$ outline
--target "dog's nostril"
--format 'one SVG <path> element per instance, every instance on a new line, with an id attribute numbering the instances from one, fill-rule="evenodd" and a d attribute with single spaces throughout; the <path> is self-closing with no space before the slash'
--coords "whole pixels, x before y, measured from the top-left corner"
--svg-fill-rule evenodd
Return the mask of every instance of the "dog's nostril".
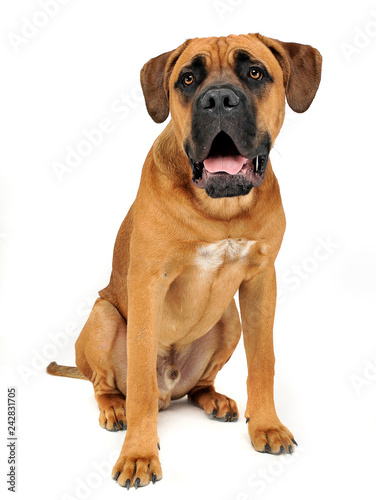
<path id="1" fill-rule="evenodd" d="M 224 107 L 227 108 L 231 108 L 236 107 L 239 103 L 239 98 L 234 92 L 230 91 L 227 91 L 229 92 L 224 96 L 223 103 Z"/>
<path id="2" fill-rule="evenodd" d="M 215 97 L 210 93 L 211 94 L 206 93 L 201 100 L 201 104 L 202 108 L 207 109 L 212 109 L 216 107 L 216 102 Z"/>
<path id="3" fill-rule="evenodd" d="M 225 108 L 229 108 L 237 106 L 235 105 L 237 104 L 233 102 L 235 101 L 231 101 L 230 97 L 226 96 L 223 101 L 223 104 Z"/>
<path id="4" fill-rule="evenodd" d="M 215 108 L 216 104 L 215 99 L 212 97 L 210 97 L 207 102 L 207 106 L 205 106 L 205 107 L 210 109 Z"/>
<path id="5" fill-rule="evenodd" d="M 230 101 L 228 96 L 226 96 L 223 101 L 224 107 L 226 108 L 230 107 Z"/>

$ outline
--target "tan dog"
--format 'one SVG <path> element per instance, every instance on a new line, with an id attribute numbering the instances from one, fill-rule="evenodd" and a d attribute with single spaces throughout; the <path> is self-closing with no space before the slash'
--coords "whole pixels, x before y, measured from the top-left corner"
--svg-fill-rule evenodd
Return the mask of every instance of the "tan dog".
<path id="1" fill-rule="evenodd" d="M 90 379 L 100 411 L 100 425 L 110 430 L 128 429 L 120 456 L 113 469 L 113 477 L 121 486 L 142 486 L 162 478 L 157 429 L 158 410 L 169 406 L 171 400 L 185 396 L 218 421 L 236 421 L 239 413 L 235 401 L 215 391 L 215 376 L 231 356 L 240 338 L 242 325 L 248 366 L 246 419 L 254 450 L 276 454 L 294 451 L 294 436 L 278 419 L 273 400 L 274 357 L 273 348 L 273 326 L 276 298 L 275 260 L 285 231 L 285 218 L 278 184 L 269 160 L 269 153 L 283 123 L 286 98 L 293 111 L 303 112 L 309 107 L 317 91 L 321 74 L 321 55 L 311 46 L 283 42 L 253 34 L 189 40 L 175 50 L 150 60 L 142 69 L 141 80 L 148 112 L 156 122 L 163 122 L 171 111 L 171 121 L 156 140 L 145 161 L 137 197 L 121 227 L 116 240 L 110 284 L 102 291 L 76 343 L 77 369 L 50 364 L 48 373 Z M 238 289 L 242 324 L 233 298 Z"/>

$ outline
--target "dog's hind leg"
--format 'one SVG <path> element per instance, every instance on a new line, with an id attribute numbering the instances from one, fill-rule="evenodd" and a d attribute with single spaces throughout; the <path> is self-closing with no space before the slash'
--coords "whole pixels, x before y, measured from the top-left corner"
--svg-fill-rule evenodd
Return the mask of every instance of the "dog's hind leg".
<path id="1" fill-rule="evenodd" d="M 230 358 L 238 343 L 241 333 L 241 326 L 238 312 L 233 299 L 219 322 L 212 328 L 211 333 L 214 332 L 217 338 L 215 351 L 210 355 L 210 359 L 202 376 L 195 386 L 189 391 L 188 396 L 189 400 L 194 404 L 202 408 L 210 416 L 219 421 L 237 421 L 239 412 L 235 401 L 228 397 L 217 392 L 214 387 L 214 381 L 216 376 L 219 371 Z"/>
<path id="2" fill-rule="evenodd" d="M 100 411 L 99 422 L 102 427 L 110 431 L 120 430 L 126 427 L 125 403 L 126 393 L 127 359 L 126 337 L 127 333 L 127 327 L 126 322 L 117 309 L 109 302 L 100 297 L 95 303 L 88 319 L 76 343 L 76 363 L 79 370 L 93 383 L 95 396 Z"/>

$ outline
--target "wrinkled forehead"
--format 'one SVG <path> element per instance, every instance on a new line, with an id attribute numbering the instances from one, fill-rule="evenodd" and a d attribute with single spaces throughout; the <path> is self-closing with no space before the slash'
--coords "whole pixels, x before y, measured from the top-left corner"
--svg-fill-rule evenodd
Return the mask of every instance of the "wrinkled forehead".
<path id="1" fill-rule="evenodd" d="M 260 41 L 256 35 L 229 35 L 231 36 L 216 38 L 216 37 L 192 39 L 180 56 L 177 64 L 172 75 L 173 78 L 186 69 L 189 70 L 192 65 L 203 64 L 208 71 L 215 70 L 220 72 L 235 66 L 236 59 L 240 54 L 248 56 L 250 63 L 255 64 L 259 63 L 263 64 L 270 73 L 278 72 L 282 73 L 279 65 L 269 48 Z"/>

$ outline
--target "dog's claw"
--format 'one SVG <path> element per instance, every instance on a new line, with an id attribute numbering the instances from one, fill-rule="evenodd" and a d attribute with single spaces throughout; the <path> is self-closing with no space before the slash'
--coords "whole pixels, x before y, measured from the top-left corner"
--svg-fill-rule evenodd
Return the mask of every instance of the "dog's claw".
<path id="1" fill-rule="evenodd" d="M 292 439 L 292 443 L 293 442 L 295 446 L 298 446 L 298 443 L 294 440 L 296 439 Z"/>
<path id="2" fill-rule="evenodd" d="M 293 452 L 292 446 L 290 444 L 289 446 L 289 453 L 292 454 Z"/>
<path id="3" fill-rule="evenodd" d="M 154 485 L 157 479 L 157 476 L 154 472 L 152 475 L 152 482 Z"/>
<path id="4" fill-rule="evenodd" d="M 229 421 L 231 418 L 231 413 L 229 412 L 226 413 L 226 417 Z"/>
<path id="5" fill-rule="evenodd" d="M 130 488 L 130 479 L 127 479 L 127 480 L 125 485 L 128 491 Z"/>
<path id="6" fill-rule="evenodd" d="M 217 414 L 217 410 L 215 408 L 212 413 L 213 417 L 215 418 Z"/>
<path id="7" fill-rule="evenodd" d="M 249 421 L 250 419 L 248 416 L 246 419 L 246 425 Z"/>
<path id="8" fill-rule="evenodd" d="M 140 478 L 137 478 L 135 482 L 134 488 L 137 489 L 139 486 L 141 481 Z"/>
<path id="9" fill-rule="evenodd" d="M 115 422 L 113 425 L 113 430 L 117 430 L 117 425 Z"/>
<path id="10" fill-rule="evenodd" d="M 284 447 L 282 445 L 280 448 L 280 452 L 284 454 L 286 454 L 286 451 Z"/>
<path id="11" fill-rule="evenodd" d="M 120 471 L 118 472 L 117 472 L 114 478 L 115 481 L 117 481 L 117 480 L 120 475 Z"/>
<path id="12" fill-rule="evenodd" d="M 158 441 L 157 445 L 159 451 L 160 449 L 160 443 Z"/>
<path id="13" fill-rule="evenodd" d="M 270 445 L 267 443 L 265 446 L 265 451 L 268 453 L 272 452 L 271 451 Z"/>
<path id="14" fill-rule="evenodd" d="M 232 420 L 235 421 L 237 421 L 238 420 L 238 416 L 236 412 L 234 412 Z"/>

